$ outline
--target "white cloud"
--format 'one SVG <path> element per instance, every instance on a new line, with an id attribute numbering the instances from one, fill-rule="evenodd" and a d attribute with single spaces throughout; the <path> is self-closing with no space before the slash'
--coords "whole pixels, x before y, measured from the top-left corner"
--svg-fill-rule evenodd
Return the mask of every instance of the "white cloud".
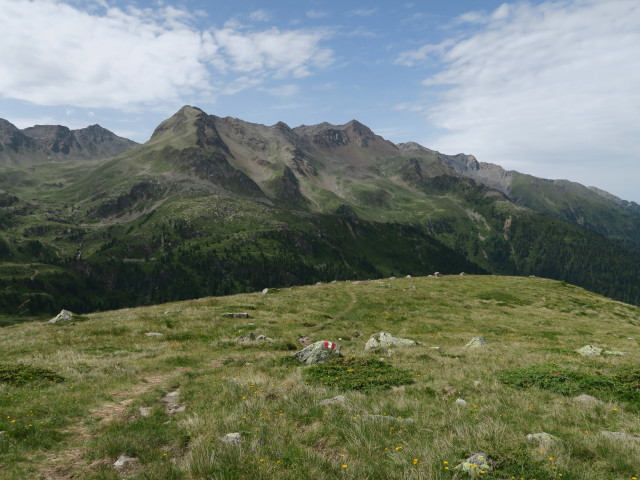
<path id="1" fill-rule="evenodd" d="M 218 91 L 213 85 L 234 83 L 237 79 L 246 89 L 253 83 L 234 76 L 252 73 L 262 79 L 269 77 L 302 77 L 331 64 L 333 51 L 319 46 L 327 35 L 319 31 L 269 29 L 250 31 L 241 26 L 228 24 L 220 30 L 200 30 L 191 25 L 195 17 L 185 10 L 169 6 L 156 9 L 116 8 L 105 0 L 85 11 L 59 0 L 0 0 L 0 63 L 2 67 L 0 78 L 0 97 L 21 100 L 40 105 L 63 105 L 94 108 L 105 107 L 124 109 L 139 105 L 156 105 L 161 102 L 178 102 L 183 98 L 193 95 L 210 97 Z M 259 9 L 250 16 L 255 20 L 265 20 L 269 13 Z"/>
<path id="2" fill-rule="evenodd" d="M 297 78 L 308 76 L 311 72 L 311 68 L 323 68 L 331 65 L 333 52 L 329 49 L 320 47 L 320 42 L 326 34 L 319 31 L 299 31 L 293 30 L 285 31 L 275 28 L 263 31 L 241 31 L 225 28 L 214 33 L 216 43 L 224 53 L 235 70 L 247 73 L 251 72 L 259 74 L 270 71 L 280 78 L 291 75 Z"/>
<path id="3" fill-rule="evenodd" d="M 627 170 L 616 172 L 621 181 L 634 182 L 640 175 L 637 117 L 640 105 L 640 4 L 636 0 L 567 0 L 537 4 L 523 3 L 503 5 L 491 14 L 467 16 L 477 26 L 467 37 L 449 44 L 427 45 L 412 52 L 404 52 L 396 62 L 408 66 L 437 57 L 443 64 L 443 70 L 425 81 L 425 85 L 435 88 L 434 93 L 445 90 L 439 101 L 429 109 L 429 121 L 446 132 L 443 136 L 430 140 L 433 147 L 452 154 L 462 151 L 475 154 L 479 159 L 539 175 L 568 177 L 578 181 L 596 184 L 611 168 L 612 162 L 619 161 Z"/>

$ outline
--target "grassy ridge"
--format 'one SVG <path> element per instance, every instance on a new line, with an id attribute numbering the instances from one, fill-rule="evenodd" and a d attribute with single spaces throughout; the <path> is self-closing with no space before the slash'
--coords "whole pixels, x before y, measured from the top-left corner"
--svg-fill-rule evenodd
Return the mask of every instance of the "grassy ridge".
<path id="1" fill-rule="evenodd" d="M 487 478 L 629 480 L 638 475 L 639 442 L 613 440 L 599 434 L 604 430 L 640 435 L 637 376 L 640 332 L 640 308 L 615 302 L 564 283 L 540 278 L 454 276 L 441 278 L 406 278 L 327 284 L 199 300 L 92 314 L 84 321 L 53 326 L 33 322 L 1 329 L 0 347 L 5 365 L 44 368 L 62 377 L 63 381 L 0 382 L 0 433 L 0 479 L 60 477 L 64 474 L 93 480 L 121 478 L 111 465 L 123 452 L 139 460 L 128 474 L 137 479 L 295 479 L 300 477 L 394 479 L 468 479 L 453 467 L 475 452 L 487 452 L 495 470 L 482 475 Z M 347 359 L 345 375 L 365 364 L 386 371 L 379 361 L 411 375 L 412 384 L 366 393 L 345 388 L 339 377 L 330 384 L 305 383 L 305 369 L 287 360 L 296 347 L 298 334 L 339 342 Z M 422 346 L 368 352 L 362 347 L 371 334 L 381 331 L 420 341 Z M 536 366 L 555 365 L 557 371 L 579 382 L 565 392 L 534 381 L 547 371 Z M 628 355 L 582 358 L 573 351 L 586 344 L 596 344 Z M 165 393 L 178 389 L 187 411 L 168 416 L 161 400 Z M 526 441 L 526 434 L 544 431 L 558 437 L 556 445 L 544 446 Z M 573 402 L 573 393 L 597 393 L 609 403 L 590 405 Z M 235 338 L 252 332 L 274 338 L 273 342 L 236 343 Z M 469 350 L 463 347 L 474 335 L 484 335 L 489 347 Z M 218 440 L 230 431 L 243 433 L 240 448 Z M 320 400 L 344 394 L 347 402 L 319 407 Z M 609 391 L 605 380 L 580 386 L 581 380 L 599 378 L 616 380 Z M 248 312 L 251 318 L 225 318 L 225 312 Z M 140 406 L 152 407 L 150 417 L 139 416 Z M 619 381 L 631 386 L 618 395 Z M 469 402 L 465 407 L 453 402 L 459 397 Z M 163 335 L 147 337 L 147 331 Z"/>

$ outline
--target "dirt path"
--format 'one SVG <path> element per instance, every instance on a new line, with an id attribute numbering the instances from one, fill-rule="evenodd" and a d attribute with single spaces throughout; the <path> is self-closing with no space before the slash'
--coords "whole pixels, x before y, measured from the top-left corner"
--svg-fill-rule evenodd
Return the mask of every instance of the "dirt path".
<path id="1" fill-rule="evenodd" d="M 349 289 L 348 292 L 350 296 L 352 301 L 347 306 L 344 310 L 335 316 L 334 319 L 340 319 L 344 317 L 356 306 L 357 302 L 357 296 L 355 292 L 351 289 Z"/>
<path id="2" fill-rule="evenodd" d="M 68 442 L 69 448 L 51 455 L 43 462 L 46 466 L 41 470 L 36 478 L 40 480 L 69 480 L 77 478 L 80 471 L 100 462 L 89 463 L 83 458 L 86 451 L 86 443 L 91 440 L 92 436 L 87 425 L 80 424 L 65 430 L 70 436 Z M 91 411 L 88 417 L 100 418 L 100 424 L 105 425 L 123 418 L 129 405 L 138 397 L 157 385 L 165 384 L 187 370 L 187 368 L 179 368 L 170 373 L 146 378 L 143 382 L 129 390 L 113 393 L 114 401 L 105 403 L 99 407 Z"/>

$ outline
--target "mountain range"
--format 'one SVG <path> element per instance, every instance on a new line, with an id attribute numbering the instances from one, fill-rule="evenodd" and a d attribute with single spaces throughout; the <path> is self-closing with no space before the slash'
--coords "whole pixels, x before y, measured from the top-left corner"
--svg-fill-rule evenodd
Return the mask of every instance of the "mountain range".
<path id="1" fill-rule="evenodd" d="M 96 126 L 74 131 L 62 127 L 42 126 L 21 130 L 0 119 L 0 310 L 9 315 L 31 316 L 68 307 L 81 312 L 337 279 L 461 272 L 544 276 L 570 282 L 626 302 L 640 304 L 640 207 L 595 188 L 564 180 L 546 180 L 478 161 L 471 155 L 445 155 L 414 143 L 392 144 L 355 120 L 338 126 L 326 123 L 292 128 L 281 122 L 270 127 L 212 115 L 187 105 L 157 127 L 149 141 L 140 146 Z"/>

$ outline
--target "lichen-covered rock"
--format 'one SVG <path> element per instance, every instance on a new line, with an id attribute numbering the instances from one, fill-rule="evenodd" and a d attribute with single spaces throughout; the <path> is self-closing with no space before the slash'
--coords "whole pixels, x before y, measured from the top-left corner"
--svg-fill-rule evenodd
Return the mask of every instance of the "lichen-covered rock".
<path id="1" fill-rule="evenodd" d="M 139 461 L 136 457 L 130 457 L 124 454 L 121 454 L 113 465 L 116 469 L 121 470 L 127 470 L 138 465 Z"/>
<path id="2" fill-rule="evenodd" d="M 575 351 L 582 356 L 601 356 L 603 352 L 604 349 L 600 347 L 592 345 L 586 345 Z"/>
<path id="3" fill-rule="evenodd" d="M 236 446 L 240 446 L 241 442 L 241 433 L 237 432 L 233 432 L 235 433 L 229 433 L 224 436 L 219 438 L 222 442 L 230 444 Z"/>
<path id="4" fill-rule="evenodd" d="M 469 474 L 474 477 L 484 475 L 492 471 L 494 468 L 490 465 L 493 463 L 486 453 L 480 453 L 482 452 L 474 454 L 458 465 L 455 468 Z"/>
<path id="5" fill-rule="evenodd" d="M 466 406 L 468 404 L 465 400 L 461 398 L 457 398 L 454 403 L 457 405 L 464 406 Z"/>
<path id="6" fill-rule="evenodd" d="M 476 336 L 471 339 L 465 346 L 466 348 L 470 348 L 483 347 L 488 345 L 488 344 L 485 339 L 481 336 Z"/>
<path id="7" fill-rule="evenodd" d="M 312 365 L 318 363 L 322 363 L 341 356 L 340 349 L 340 345 L 332 342 L 323 340 L 311 344 L 292 356 L 305 365 Z"/>
<path id="8" fill-rule="evenodd" d="M 74 314 L 70 311 L 63 309 L 60 313 L 48 321 L 48 324 L 53 324 L 64 321 L 68 321 L 72 319 Z"/>
<path id="9" fill-rule="evenodd" d="M 557 441 L 557 437 L 545 432 L 538 433 L 533 433 L 526 436 L 527 440 L 538 443 L 542 447 L 548 447 Z"/>
<path id="10" fill-rule="evenodd" d="M 396 347 L 407 346 L 415 346 L 420 345 L 418 341 L 396 337 L 388 333 L 384 332 L 380 332 L 372 335 L 366 343 L 364 349 L 368 350 L 376 348 L 386 348 L 394 346 Z"/>

